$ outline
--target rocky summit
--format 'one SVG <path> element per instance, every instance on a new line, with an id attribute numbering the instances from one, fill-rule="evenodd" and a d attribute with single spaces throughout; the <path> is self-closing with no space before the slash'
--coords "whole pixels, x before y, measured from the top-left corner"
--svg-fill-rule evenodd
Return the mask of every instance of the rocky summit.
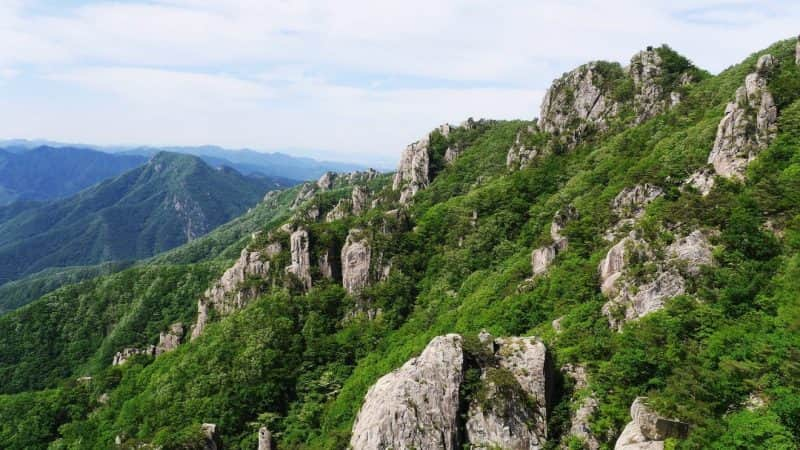
<path id="1" fill-rule="evenodd" d="M 158 197 L 157 205 L 181 218 L 172 230 L 192 242 L 118 269 L 71 281 L 67 275 L 41 273 L 30 291 L 59 276 L 64 286 L 0 318 L 0 448 L 239 449 L 444 449 L 580 450 L 753 449 L 793 450 L 800 447 L 800 296 L 800 44 L 795 36 L 750 54 L 716 75 L 705 71 L 667 45 L 645 46 L 623 62 L 589 61 L 557 77 L 524 120 L 471 119 L 434 127 L 397 148 L 397 172 L 326 173 L 291 188 L 256 192 L 253 209 L 214 230 L 195 222 L 214 213 L 199 201 L 212 195 Z M 177 170 L 161 156 L 140 172 L 164 181 L 164 171 Z M 101 234 L 105 222 L 91 220 L 84 227 Z M 74 220 L 75 208 L 58 209 Z M 160 234 L 144 233 L 146 244 Z M 55 224 L 58 216 L 36 223 Z"/>

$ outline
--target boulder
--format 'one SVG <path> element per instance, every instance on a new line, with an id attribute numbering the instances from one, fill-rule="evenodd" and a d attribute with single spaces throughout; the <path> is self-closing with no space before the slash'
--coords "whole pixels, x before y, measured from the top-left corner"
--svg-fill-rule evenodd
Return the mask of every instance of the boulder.
<path id="1" fill-rule="evenodd" d="M 615 450 L 664 450 L 664 440 L 670 438 L 685 438 L 688 433 L 688 425 L 678 421 L 661 417 L 649 408 L 646 404 L 646 397 L 637 397 L 631 406 L 631 415 L 632 421 L 627 425 L 615 444 Z"/>
<path id="2" fill-rule="evenodd" d="M 747 75 L 743 85 L 737 89 L 735 100 L 726 106 L 725 113 L 718 126 L 713 148 L 709 155 L 708 162 L 712 164 L 717 174 L 727 178 L 743 179 L 748 164 L 770 143 L 777 133 L 777 109 L 772 95 L 767 87 L 767 77 L 775 63 L 771 55 L 763 55 L 758 59 L 756 71 Z"/>
<path id="3" fill-rule="evenodd" d="M 370 277 L 370 260 L 371 252 L 368 239 L 362 235 L 362 231 L 358 229 L 354 229 L 349 232 L 341 253 L 343 287 L 352 295 L 357 295 L 369 283 Z"/>
<path id="4" fill-rule="evenodd" d="M 301 228 L 291 234 L 290 238 L 291 258 L 291 265 L 285 268 L 287 273 L 291 273 L 300 280 L 306 290 L 311 289 L 312 281 L 310 271 L 310 245 L 308 232 L 305 229 Z"/>
<path id="5" fill-rule="evenodd" d="M 602 63 L 592 62 L 579 67 L 555 80 L 545 94 L 541 107 L 539 125 L 542 130 L 560 137 L 561 141 L 569 147 L 576 145 L 581 138 L 593 130 L 604 131 L 608 125 L 608 120 L 618 114 L 619 104 L 615 102 L 607 90 L 609 85 L 607 78 L 599 68 Z"/>
<path id="6" fill-rule="evenodd" d="M 463 367 L 464 359 L 461 335 L 450 334 L 433 339 L 419 357 L 411 359 L 400 368 L 380 378 L 367 392 L 364 403 L 354 422 L 350 444 L 353 450 L 415 449 L 438 449 L 453 450 L 458 449 L 458 428 L 459 390 L 463 377 Z"/>

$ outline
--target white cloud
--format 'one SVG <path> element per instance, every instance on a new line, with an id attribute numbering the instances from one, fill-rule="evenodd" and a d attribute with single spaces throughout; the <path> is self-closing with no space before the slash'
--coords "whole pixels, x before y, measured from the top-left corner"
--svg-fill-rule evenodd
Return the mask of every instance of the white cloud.
<path id="1" fill-rule="evenodd" d="M 768 1 L 690 1 L 510 0 L 502 3 L 473 0 L 408 0 L 401 2 L 282 0 L 146 0 L 119 2 L 99 0 L 74 6 L 55 0 L 2 0 L 0 10 L 0 67 L 20 72 L 4 85 L 18 88 L 13 100 L 0 98 L 0 133 L 4 137 L 33 136 L 105 143 L 205 143 L 263 148 L 326 148 L 335 157 L 394 160 L 401 147 L 444 120 L 457 121 L 466 117 L 529 118 L 537 115 L 539 98 L 554 77 L 591 58 L 624 61 L 643 46 L 668 43 L 703 67 L 716 72 L 776 40 L 795 34 L 800 12 L 792 2 Z M 43 90 L 52 93 L 45 101 L 40 97 Z"/>

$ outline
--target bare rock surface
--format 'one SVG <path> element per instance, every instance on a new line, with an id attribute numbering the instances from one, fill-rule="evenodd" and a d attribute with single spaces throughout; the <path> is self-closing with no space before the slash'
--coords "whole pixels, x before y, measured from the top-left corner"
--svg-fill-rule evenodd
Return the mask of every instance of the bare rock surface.
<path id="1" fill-rule="evenodd" d="M 568 146 L 574 146 L 584 134 L 592 130 L 604 131 L 608 125 L 608 119 L 618 114 L 619 104 L 615 102 L 604 88 L 607 84 L 604 74 L 598 69 L 599 63 L 593 62 L 579 67 L 555 80 L 544 96 L 539 117 L 539 126 L 544 131 L 561 137 L 562 141 Z"/>
<path id="2" fill-rule="evenodd" d="M 711 191 L 715 182 L 714 178 L 716 174 L 713 170 L 703 168 L 695 172 L 686 180 L 685 185 L 691 186 L 697 190 L 702 196 L 707 196 Z"/>
<path id="3" fill-rule="evenodd" d="M 252 297 L 247 293 L 238 290 L 239 285 L 249 277 L 258 277 L 263 278 L 267 276 L 269 269 L 269 262 L 262 260 L 262 252 L 250 251 L 245 248 L 240 254 L 239 258 L 234 265 L 225 271 L 220 279 L 203 294 L 213 308 L 223 314 L 227 314 L 244 306 Z"/>
<path id="4" fill-rule="evenodd" d="M 366 188 L 362 186 L 355 186 L 352 191 L 351 196 L 351 210 L 354 215 L 359 215 L 364 212 L 367 208 L 367 203 L 369 194 Z"/>
<path id="5" fill-rule="evenodd" d="M 536 132 L 537 130 L 535 126 L 531 125 L 517 132 L 514 143 L 512 145 L 509 149 L 507 155 L 506 164 L 509 169 L 522 169 L 531 165 L 536 157 L 540 152 L 540 150 L 532 146 L 526 145 L 524 142 L 525 137 Z"/>
<path id="6" fill-rule="evenodd" d="M 161 354 L 175 350 L 180 344 L 184 334 L 184 327 L 182 323 L 175 323 L 170 326 L 168 330 L 160 333 L 159 342 L 155 349 L 155 355 L 157 356 Z"/>
<path id="7" fill-rule="evenodd" d="M 306 290 L 310 289 L 312 282 L 310 272 L 310 249 L 309 236 L 307 230 L 300 228 L 291 234 L 290 238 L 291 258 L 291 265 L 285 268 L 287 273 L 291 273 L 301 281 Z"/>
<path id="8" fill-rule="evenodd" d="M 737 89 L 734 101 L 726 106 L 725 113 L 718 126 L 714 144 L 707 161 L 712 164 L 717 174 L 724 177 L 742 179 L 749 164 L 760 152 L 766 148 L 777 133 L 777 109 L 772 95 L 767 87 L 767 78 L 775 63 L 772 55 L 763 55 L 758 59 L 756 71 L 747 75 L 743 85 Z"/>
<path id="9" fill-rule="evenodd" d="M 402 153 L 399 165 L 393 181 L 393 190 L 401 192 L 400 197 L 400 204 L 406 204 L 420 190 L 426 188 L 430 181 L 429 176 L 429 142 L 427 137 L 409 145 Z"/>
<path id="10" fill-rule="evenodd" d="M 259 428 L 258 439 L 258 450 L 273 450 L 272 442 L 272 438 L 270 430 L 266 426 Z"/>
<path id="11" fill-rule="evenodd" d="M 612 207 L 615 213 L 621 217 L 631 217 L 638 218 L 643 214 L 646 206 L 657 198 L 663 195 L 663 191 L 660 187 L 649 184 L 642 184 L 623 189 L 615 198 L 612 203 Z"/>
<path id="12" fill-rule="evenodd" d="M 684 438 L 688 433 L 688 425 L 678 421 L 661 417 L 646 405 L 646 397 L 637 397 L 631 406 L 631 415 L 632 421 L 627 425 L 615 444 L 615 450 L 660 450 L 664 448 L 664 441 L 668 438 Z"/>
<path id="13" fill-rule="evenodd" d="M 360 293 L 362 289 L 368 285 L 370 278 L 370 273 L 371 251 L 367 238 L 362 235 L 362 230 L 354 229 L 349 232 L 341 253 L 343 286 L 352 296 Z"/>
<path id="14" fill-rule="evenodd" d="M 440 449 L 453 450 L 458 449 L 458 428 L 459 388 L 463 378 L 463 365 L 464 359 L 461 335 L 450 334 L 433 339 L 419 357 L 410 360 L 400 368 L 378 380 L 368 391 L 364 403 L 355 420 L 350 445 L 354 450 L 413 449 Z"/>

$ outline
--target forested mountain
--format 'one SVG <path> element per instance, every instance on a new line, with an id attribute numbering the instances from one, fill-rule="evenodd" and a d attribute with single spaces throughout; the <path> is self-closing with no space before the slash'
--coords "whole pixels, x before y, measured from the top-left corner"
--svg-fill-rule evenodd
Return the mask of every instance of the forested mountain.
<path id="1" fill-rule="evenodd" d="M 111 178 L 145 163 L 147 158 L 140 155 L 115 155 L 83 148 L 41 146 L 28 150 L 19 151 L 13 147 L 7 150 L 0 147 L 0 206 L 16 201 L 25 200 L 49 200 L 67 197 L 106 179 Z"/>
<path id="2" fill-rule="evenodd" d="M 194 156 L 165 153 L 159 153 L 146 164 L 80 192 L 70 198 L 42 203 L 14 204 L 0 208 L 0 284 L 53 267 L 89 265 L 109 261 L 121 261 L 145 258 L 194 240 L 256 205 L 268 190 L 286 187 L 285 183 L 264 177 L 247 177 L 229 168 L 214 169 Z"/>
<path id="3" fill-rule="evenodd" d="M 443 124 L 405 149 L 393 177 L 372 172 L 332 175 L 268 196 L 262 206 L 282 212 L 264 219 L 260 231 L 223 245 L 191 243 L 127 270 L 63 287 L 0 319 L 0 448 L 323 449 L 456 448 L 567 449 L 796 449 L 800 444 L 800 58 L 800 44 L 794 39 L 774 44 L 713 77 L 666 46 L 642 50 L 626 65 L 593 61 L 557 78 L 547 92 L 537 119 L 529 121 L 468 120 L 457 126 Z"/>

